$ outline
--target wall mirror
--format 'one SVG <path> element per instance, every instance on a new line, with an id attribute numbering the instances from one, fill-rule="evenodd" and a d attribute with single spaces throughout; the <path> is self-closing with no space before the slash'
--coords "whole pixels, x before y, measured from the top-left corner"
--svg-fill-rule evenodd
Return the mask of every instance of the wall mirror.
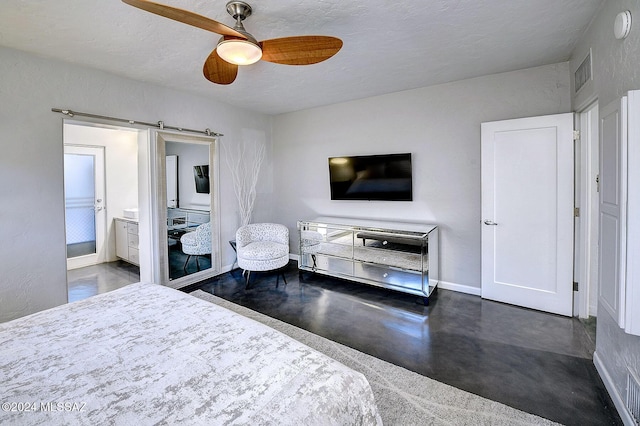
<path id="1" fill-rule="evenodd" d="M 204 137 L 158 132 L 156 138 L 156 187 L 157 225 L 158 276 L 162 284 L 175 288 L 180 288 L 217 274 L 220 270 L 219 218 L 217 180 L 218 163 L 217 140 L 211 137 Z"/>

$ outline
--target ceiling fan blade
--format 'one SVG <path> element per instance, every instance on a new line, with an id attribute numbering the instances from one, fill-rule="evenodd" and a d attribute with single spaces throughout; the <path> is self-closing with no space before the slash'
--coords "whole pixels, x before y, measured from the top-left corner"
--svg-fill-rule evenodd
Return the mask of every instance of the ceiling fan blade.
<path id="1" fill-rule="evenodd" d="M 238 70 L 238 66 L 227 62 L 220 58 L 215 48 L 204 63 L 203 71 L 205 78 L 214 83 L 224 85 L 231 84 L 236 78 Z"/>
<path id="2" fill-rule="evenodd" d="M 121 0 L 125 3 L 134 7 L 177 21 L 222 35 L 232 36 L 246 39 L 246 36 L 230 27 L 211 19 L 195 13 L 185 10 L 145 0 Z"/>
<path id="3" fill-rule="evenodd" d="M 274 63 L 290 65 L 306 65 L 318 63 L 330 58 L 334 55 L 341 49 L 343 42 L 338 38 L 327 36 L 294 36 L 268 40 L 260 42 L 263 51 L 262 60 Z"/>

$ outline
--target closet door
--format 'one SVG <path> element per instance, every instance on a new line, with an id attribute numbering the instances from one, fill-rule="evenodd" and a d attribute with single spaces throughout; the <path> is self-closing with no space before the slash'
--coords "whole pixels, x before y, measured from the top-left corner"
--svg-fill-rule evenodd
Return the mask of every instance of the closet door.
<path id="1" fill-rule="evenodd" d="M 625 332 L 640 336 L 640 166 L 640 90 L 628 92 L 627 103 L 628 114 L 627 127 L 628 144 L 627 159 L 628 168 L 627 175 L 628 182 L 627 189 L 627 270 L 625 294 L 626 298 L 626 307 Z"/>
<path id="2" fill-rule="evenodd" d="M 604 107 L 600 113 L 600 174 L 599 178 L 600 190 L 600 202 L 599 225 L 600 229 L 599 244 L 599 300 L 603 307 L 608 311 L 621 327 L 624 327 L 625 317 L 626 242 L 626 184 L 627 180 L 626 157 L 626 104 L 627 98 L 623 97 L 621 101 L 617 101 Z"/>

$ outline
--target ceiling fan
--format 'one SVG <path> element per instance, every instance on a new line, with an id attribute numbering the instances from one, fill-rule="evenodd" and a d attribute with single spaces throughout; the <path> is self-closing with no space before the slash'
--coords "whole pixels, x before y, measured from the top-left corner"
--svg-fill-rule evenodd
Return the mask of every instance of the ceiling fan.
<path id="1" fill-rule="evenodd" d="M 222 36 L 213 50 L 204 63 L 203 72 L 205 77 L 213 83 L 225 85 L 231 84 L 236 78 L 239 65 L 249 65 L 261 60 L 279 64 L 294 65 L 308 65 L 318 63 L 330 58 L 340 50 L 343 44 L 341 40 L 335 37 L 310 35 L 279 38 L 258 42 L 250 33 L 245 30 L 242 21 L 251 15 L 252 9 L 250 5 L 242 1 L 229 1 L 226 6 L 227 12 L 237 21 L 233 28 L 211 19 L 189 11 L 145 0 L 121 0 L 125 3 L 140 9 L 171 19 L 209 31 L 216 33 Z"/>

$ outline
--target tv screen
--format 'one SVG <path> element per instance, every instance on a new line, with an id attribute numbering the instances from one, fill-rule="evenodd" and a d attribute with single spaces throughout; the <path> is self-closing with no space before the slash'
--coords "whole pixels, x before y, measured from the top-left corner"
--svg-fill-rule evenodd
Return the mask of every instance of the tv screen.
<path id="1" fill-rule="evenodd" d="M 332 200 L 378 200 L 401 201 L 412 201 L 412 169 L 410 153 L 397 154 L 333 157 L 329 158 L 329 166 L 331 197 Z"/>
<path id="2" fill-rule="evenodd" d="M 209 165 L 200 165 L 198 166 L 194 166 L 194 175 L 195 181 L 196 193 L 210 193 L 209 174 Z"/>

